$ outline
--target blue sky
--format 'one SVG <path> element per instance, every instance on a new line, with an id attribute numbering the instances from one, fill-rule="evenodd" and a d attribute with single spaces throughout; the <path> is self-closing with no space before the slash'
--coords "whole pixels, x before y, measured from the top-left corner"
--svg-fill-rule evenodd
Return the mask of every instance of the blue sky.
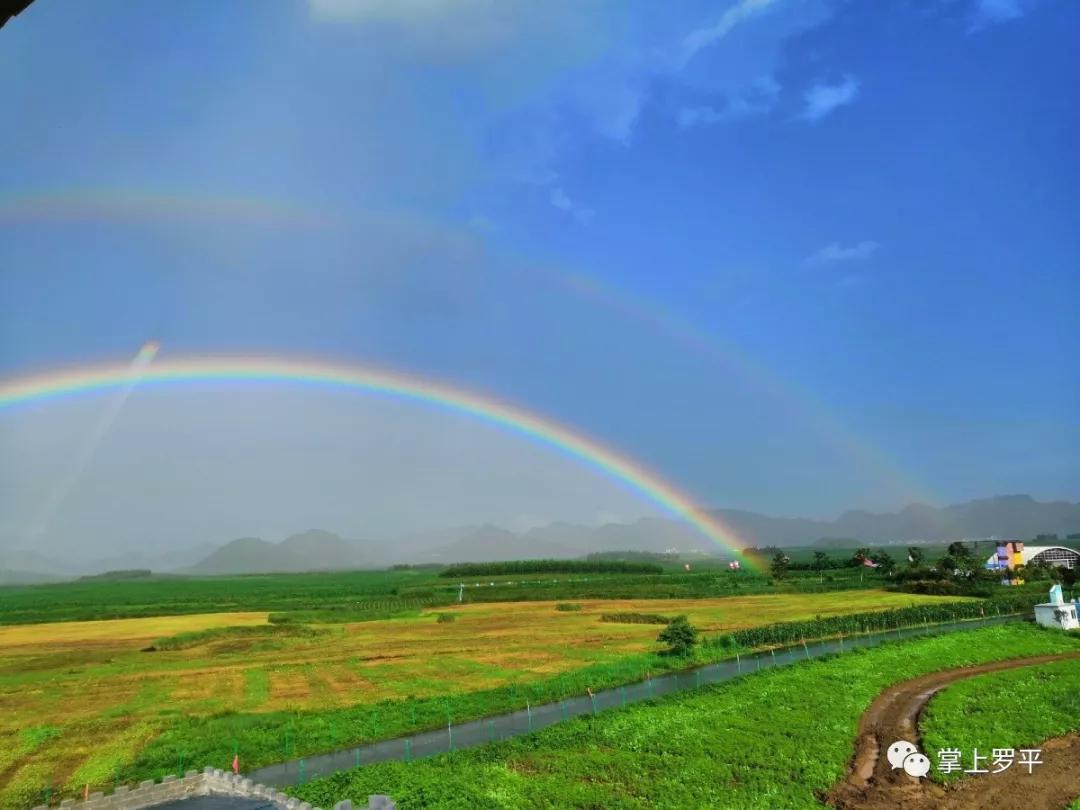
<path id="1" fill-rule="evenodd" d="M 155 4 L 104 2 L 84 6 L 39 0 L 0 31 L 0 87 L 8 112 L 0 126 L 0 368 L 4 376 L 132 356 L 147 338 L 162 341 L 162 357 L 207 353 L 287 354 L 370 362 L 449 380 L 544 412 L 641 460 L 704 502 L 781 514 L 830 515 L 846 508 L 894 509 L 914 499 L 943 503 L 1008 491 L 1076 500 L 1080 478 L 1080 345 L 1075 314 L 1080 291 L 1080 159 L 1077 154 L 1080 6 L 1061 0 L 899 0 L 892 2 L 489 3 L 484 0 L 319 0 L 249 4 L 186 3 L 166 14 Z M 545 460 L 535 450 L 423 411 L 380 415 L 377 429 L 415 437 L 407 465 L 391 446 L 369 456 L 366 471 L 402 467 L 373 498 L 385 507 L 416 465 L 452 465 L 458 489 L 428 491 L 444 508 L 418 518 L 387 506 L 379 531 L 456 522 L 634 517 L 651 511 L 582 471 L 559 490 L 566 460 Z M 4 482 L 25 501 L 46 503 L 65 451 L 103 402 L 93 399 L 0 420 L 0 445 L 9 449 Z M 193 477 L 201 462 L 164 427 L 221 394 L 195 390 L 173 397 L 147 396 L 145 437 Z M 317 444 L 359 405 L 339 402 L 323 426 L 262 399 L 259 429 Z M 120 428 L 95 461 L 108 493 L 137 491 L 143 473 Z M 212 513 L 228 530 L 285 531 L 300 521 L 287 512 L 254 518 L 248 503 Z M 290 505 L 307 520 L 365 530 L 364 506 L 347 515 L 313 501 Z M 74 528 L 102 515 L 86 482 L 64 508 Z M 318 459 L 327 477 L 361 475 L 347 447 Z M 554 464 L 544 494 L 532 504 L 522 470 Z M 196 508 L 157 490 L 138 495 L 166 511 Z M 50 445 L 55 463 L 19 466 L 24 454 Z M 9 518 L 0 534 L 25 543 L 26 517 Z M 471 438 L 446 456 L 445 437 L 461 429 Z M 183 535 L 213 533 L 209 518 Z M 228 474 L 246 477 L 241 453 Z M 508 473 L 488 480 L 495 457 Z M 237 430 L 221 424 L 217 447 Z M 298 392 L 262 392 L 285 402 Z"/>

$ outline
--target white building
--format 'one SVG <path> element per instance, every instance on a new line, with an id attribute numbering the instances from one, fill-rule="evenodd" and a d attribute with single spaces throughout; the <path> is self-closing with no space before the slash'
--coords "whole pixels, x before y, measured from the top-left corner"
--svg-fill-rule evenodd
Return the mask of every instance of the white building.
<path id="1" fill-rule="evenodd" d="M 1042 626 L 1066 630 L 1080 629 L 1080 620 L 1078 620 L 1078 605 L 1074 602 L 1066 602 L 1063 598 L 1060 584 L 1056 584 L 1051 588 L 1049 602 L 1037 605 L 1034 608 L 1036 622 Z"/>
<path id="2" fill-rule="evenodd" d="M 986 562 L 986 567 L 990 569 L 1012 568 L 1018 565 L 1039 564 L 1046 563 L 1065 568 L 1073 569 L 1080 568 L 1080 552 L 1070 548 L 1059 546 L 1031 546 L 1021 543 L 1011 543 L 1001 545 L 996 553 L 991 555 Z M 1020 547 L 1014 551 L 1015 546 Z"/>

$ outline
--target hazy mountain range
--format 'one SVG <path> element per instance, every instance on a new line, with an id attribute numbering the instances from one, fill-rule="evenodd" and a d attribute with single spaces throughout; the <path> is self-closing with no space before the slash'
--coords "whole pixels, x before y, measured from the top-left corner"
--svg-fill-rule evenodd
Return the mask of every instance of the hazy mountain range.
<path id="1" fill-rule="evenodd" d="M 688 525 L 674 520 L 649 518 L 630 523 L 595 526 L 555 523 L 518 534 L 492 525 L 459 527 L 377 541 L 349 540 L 326 530 L 310 530 L 276 543 L 253 537 L 239 538 L 218 547 L 203 544 L 158 555 L 131 554 L 81 563 L 61 562 L 35 551 L 0 551 L 0 583 L 35 582 L 109 570 L 141 568 L 183 574 L 218 574 L 307 571 L 376 567 L 399 563 L 475 561 L 574 557 L 597 551 L 624 550 L 661 551 L 712 551 L 709 542 Z M 736 509 L 715 510 L 713 514 L 748 546 L 781 546 L 930 543 L 991 537 L 1029 539 L 1039 534 L 1067 535 L 1080 532 L 1080 502 L 1039 502 L 1027 495 L 1010 495 L 942 507 L 913 504 L 895 513 L 846 512 L 834 521 L 773 517 Z"/>

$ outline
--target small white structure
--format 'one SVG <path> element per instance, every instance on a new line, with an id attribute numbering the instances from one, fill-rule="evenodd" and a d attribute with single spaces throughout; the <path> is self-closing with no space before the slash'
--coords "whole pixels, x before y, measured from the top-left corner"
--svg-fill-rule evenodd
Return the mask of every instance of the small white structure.
<path id="1" fill-rule="evenodd" d="M 1051 588 L 1048 603 L 1038 604 L 1034 608 L 1036 622 L 1042 626 L 1067 630 L 1080 629 L 1080 619 L 1078 619 L 1078 605 L 1074 602 L 1066 602 L 1063 598 L 1060 584 L 1056 584 Z"/>

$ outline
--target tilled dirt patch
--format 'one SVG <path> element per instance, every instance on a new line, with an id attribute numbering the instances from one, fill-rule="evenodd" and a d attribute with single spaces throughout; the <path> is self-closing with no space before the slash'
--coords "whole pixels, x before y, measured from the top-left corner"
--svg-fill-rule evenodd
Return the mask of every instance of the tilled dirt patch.
<path id="1" fill-rule="evenodd" d="M 1080 734 L 1072 734 L 1042 743 L 1042 762 L 1031 775 L 1017 764 L 1000 774 L 973 776 L 946 788 L 927 779 L 919 780 L 891 767 L 885 755 L 888 746 L 898 740 L 907 740 L 921 747 L 917 723 L 932 696 L 956 681 L 996 671 L 1080 658 L 1080 652 L 1008 660 L 938 672 L 891 686 L 878 696 L 860 720 L 856 749 L 847 777 L 824 798 L 829 805 L 840 810 L 868 810 L 906 808 L 917 810 L 1001 810 L 1020 806 L 1027 810 L 1061 810 L 1080 794 Z"/>

